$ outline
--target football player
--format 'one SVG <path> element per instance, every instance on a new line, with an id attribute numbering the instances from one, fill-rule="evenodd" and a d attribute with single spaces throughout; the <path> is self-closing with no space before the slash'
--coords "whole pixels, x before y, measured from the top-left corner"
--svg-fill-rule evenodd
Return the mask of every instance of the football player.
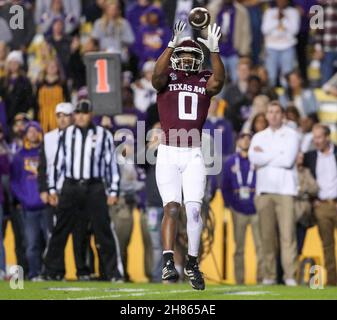
<path id="1" fill-rule="evenodd" d="M 219 40 L 221 36 L 220 28 L 216 25 L 208 26 L 208 39 L 198 38 L 210 51 L 210 59 L 213 72 L 201 70 L 204 59 L 204 55 L 200 45 L 190 38 L 182 38 L 182 33 L 187 25 L 180 21 L 175 24 L 173 36 L 166 49 L 158 59 L 156 63 L 152 80 L 154 88 L 158 91 L 157 103 L 162 131 L 162 140 L 158 149 L 156 171 L 156 180 L 163 203 L 164 209 L 164 215 L 162 223 L 163 261 L 162 279 L 172 282 L 177 281 L 179 276 L 173 261 L 177 222 L 182 202 L 182 193 L 187 216 L 188 252 L 187 262 L 184 271 L 194 289 L 203 291 L 205 287 L 203 276 L 199 269 L 198 260 L 199 247 L 202 229 L 202 220 L 200 214 L 206 179 L 205 166 L 201 151 L 201 132 L 208 113 L 211 97 L 219 93 L 223 86 L 225 78 L 224 66 L 219 55 Z"/>

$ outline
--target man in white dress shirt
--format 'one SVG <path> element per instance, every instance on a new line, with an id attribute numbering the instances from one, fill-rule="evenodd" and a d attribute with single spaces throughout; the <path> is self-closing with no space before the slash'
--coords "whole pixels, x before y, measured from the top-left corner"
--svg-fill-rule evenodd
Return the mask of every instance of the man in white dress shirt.
<path id="1" fill-rule="evenodd" d="M 330 129 L 326 126 L 320 124 L 316 124 L 313 129 L 313 139 L 316 150 L 311 151 L 305 154 L 304 159 L 304 166 L 308 167 L 315 178 L 319 187 L 318 197 L 314 203 L 315 211 L 319 233 L 322 241 L 324 256 L 325 267 L 327 272 L 327 285 L 337 286 L 336 256 L 335 251 L 335 229 L 337 226 L 337 147 L 331 142 L 330 133 Z"/>
<path id="2" fill-rule="evenodd" d="M 259 216 L 262 246 L 265 267 L 263 284 L 268 285 L 276 284 L 276 263 L 277 245 L 276 241 L 279 241 L 281 248 L 281 259 L 284 272 L 284 281 L 287 286 L 293 286 L 297 285 L 295 279 L 297 252 L 296 236 L 295 229 L 296 223 L 294 209 L 294 198 L 297 194 L 298 190 L 298 184 L 295 163 L 297 155 L 299 151 L 299 138 L 296 131 L 283 124 L 284 114 L 281 106 L 278 101 L 273 101 L 269 104 L 266 116 L 269 124 L 268 128 L 258 133 L 253 137 L 249 152 L 249 156 L 250 162 L 254 164 L 257 170 L 256 193 L 255 203 L 257 212 Z"/>

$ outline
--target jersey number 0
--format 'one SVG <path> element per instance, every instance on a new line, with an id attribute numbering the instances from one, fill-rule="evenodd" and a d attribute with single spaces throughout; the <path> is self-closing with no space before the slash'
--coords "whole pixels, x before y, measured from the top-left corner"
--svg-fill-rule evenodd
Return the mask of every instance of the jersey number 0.
<path id="1" fill-rule="evenodd" d="M 184 92 L 180 92 L 178 96 L 179 117 L 180 120 L 195 120 L 198 118 L 197 117 L 198 95 L 196 93 Z M 191 112 L 189 113 L 186 112 L 186 98 L 191 101 Z"/>

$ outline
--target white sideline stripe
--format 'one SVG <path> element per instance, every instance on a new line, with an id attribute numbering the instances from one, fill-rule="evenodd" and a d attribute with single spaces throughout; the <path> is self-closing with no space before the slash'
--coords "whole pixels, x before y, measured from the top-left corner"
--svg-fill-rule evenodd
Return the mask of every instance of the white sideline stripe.
<path id="1" fill-rule="evenodd" d="M 136 293 L 111 295 L 100 296 L 96 296 L 76 298 L 69 298 L 66 300 L 96 300 L 109 298 L 132 297 L 138 296 L 153 295 L 157 295 L 165 293 L 168 294 L 186 293 L 191 292 L 196 292 L 196 290 L 191 289 L 187 289 L 185 290 L 181 290 L 159 291 L 152 291 L 140 292 Z M 244 289 L 240 287 L 231 287 L 229 288 L 219 288 L 207 289 L 207 291 L 224 291 L 224 294 L 232 295 L 240 294 L 238 293 L 239 292 L 235 293 L 230 292 L 232 291 L 236 289 Z M 260 291 L 248 291 L 251 293 L 247 294 L 248 295 L 253 295 L 258 294 L 256 293 Z M 271 292 L 264 291 L 262 294 L 271 294 Z M 246 295 L 246 291 L 242 291 L 242 295 Z M 227 291 L 231 291 L 229 292 L 225 292 Z"/>
<path id="2" fill-rule="evenodd" d="M 47 290 L 52 291 L 68 291 L 72 292 L 91 291 L 97 291 L 101 290 L 105 292 L 143 292 L 148 290 L 150 289 L 133 288 L 135 289 L 129 288 L 119 288 L 121 289 L 107 288 L 104 289 L 100 288 L 91 288 L 71 287 L 58 287 L 56 288 L 47 288 Z"/>

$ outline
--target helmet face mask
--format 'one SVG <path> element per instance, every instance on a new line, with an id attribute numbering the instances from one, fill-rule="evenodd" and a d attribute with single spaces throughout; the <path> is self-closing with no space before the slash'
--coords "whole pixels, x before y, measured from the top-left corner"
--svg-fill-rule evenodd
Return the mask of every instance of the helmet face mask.
<path id="1" fill-rule="evenodd" d="M 201 69 L 204 60 L 204 56 L 201 47 L 197 43 L 192 40 L 186 40 L 181 43 L 174 51 L 171 57 L 172 69 L 176 70 L 188 72 L 199 72 Z"/>

